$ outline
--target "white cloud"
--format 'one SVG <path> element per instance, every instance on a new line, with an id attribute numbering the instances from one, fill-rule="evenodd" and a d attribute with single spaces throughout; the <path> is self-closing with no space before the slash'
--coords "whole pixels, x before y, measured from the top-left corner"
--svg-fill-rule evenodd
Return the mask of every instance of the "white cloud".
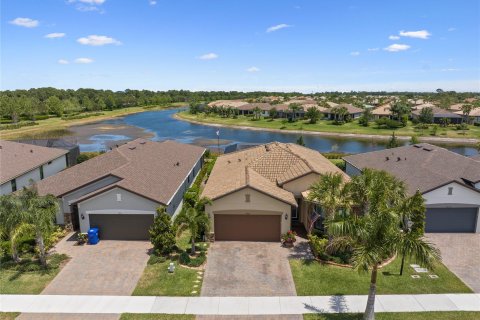
<path id="1" fill-rule="evenodd" d="M 460 71 L 460 69 L 456 68 L 444 68 L 446 69 L 442 69 L 439 71 L 446 72 L 453 72 Z"/>
<path id="2" fill-rule="evenodd" d="M 103 4 L 106 0 L 78 0 L 78 2 L 80 2 L 92 5 L 99 5 Z"/>
<path id="3" fill-rule="evenodd" d="M 452 32 L 458 30 L 454 27 L 451 27 L 447 29 L 448 32 Z"/>
<path id="4" fill-rule="evenodd" d="M 51 34 L 47 34 L 43 37 L 51 39 L 57 38 L 61 38 L 66 36 L 66 34 L 64 33 L 49 33 Z"/>
<path id="5" fill-rule="evenodd" d="M 202 55 L 198 57 L 198 59 L 203 60 L 213 60 L 218 58 L 219 56 L 217 54 L 213 53 L 209 53 Z"/>
<path id="6" fill-rule="evenodd" d="M 64 64 L 69 64 L 69 61 L 64 59 L 59 59 L 57 62 L 60 64 L 66 65 Z"/>
<path id="7" fill-rule="evenodd" d="M 353 51 L 355 52 L 350 52 L 350 55 L 353 56 L 359 56 L 360 54 L 360 52 L 358 51 Z"/>
<path id="8" fill-rule="evenodd" d="M 75 63 L 80 64 L 89 64 L 93 62 L 94 62 L 94 60 L 90 58 L 77 58 L 76 60 L 75 58 Z"/>
<path id="9" fill-rule="evenodd" d="M 368 48 L 367 50 L 371 52 L 378 51 L 379 51 L 379 48 Z"/>
<path id="10" fill-rule="evenodd" d="M 395 35 L 390 35 L 389 38 L 391 40 L 396 40 L 400 39 L 400 37 Z"/>
<path id="11" fill-rule="evenodd" d="M 399 32 L 399 35 L 404 37 L 408 37 L 422 39 L 428 39 L 431 35 L 427 30 L 411 31 L 403 31 L 403 30 Z"/>
<path id="12" fill-rule="evenodd" d="M 265 31 L 268 33 L 280 30 L 282 29 L 291 27 L 291 25 L 285 24 L 277 24 L 279 25 L 275 25 L 270 27 Z"/>
<path id="13" fill-rule="evenodd" d="M 83 45 L 97 46 L 101 46 L 111 44 L 119 45 L 122 43 L 121 42 L 113 38 L 107 36 L 97 35 L 90 35 L 88 36 L 77 39 L 77 42 Z"/>
<path id="14" fill-rule="evenodd" d="M 383 49 L 390 52 L 396 52 L 408 50 L 410 47 L 409 45 L 403 44 L 393 44 L 389 46 Z"/>
<path id="15" fill-rule="evenodd" d="M 152 6 L 157 4 L 157 1 L 153 0 L 149 0 L 149 4 L 152 5 Z"/>
<path id="16" fill-rule="evenodd" d="M 11 24 L 28 28 L 33 28 L 38 26 L 40 21 L 29 18 L 25 18 L 19 17 L 9 22 L 11 23 Z"/>
<path id="17" fill-rule="evenodd" d="M 260 69 L 254 66 L 251 67 L 246 70 L 246 71 L 251 73 L 255 73 L 260 71 Z"/>

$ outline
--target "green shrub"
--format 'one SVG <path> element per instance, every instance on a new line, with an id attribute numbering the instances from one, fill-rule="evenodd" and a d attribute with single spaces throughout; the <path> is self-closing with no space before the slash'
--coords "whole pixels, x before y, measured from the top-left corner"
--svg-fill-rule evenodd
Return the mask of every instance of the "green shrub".
<path id="1" fill-rule="evenodd" d="M 179 263 L 190 267 L 198 267 L 202 265 L 206 260 L 206 253 L 203 251 L 197 256 L 193 258 L 185 251 L 180 254 L 179 259 Z"/>
<path id="2" fill-rule="evenodd" d="M 147 263 L 149 265 L 157 264 L 158 263 L 162 263 L 166 261 L 166 257 L 165 256 L 161 256 L 156 254 L 152 254 L 149 259 Z"/>
<path id="3" fill-rule="evenodd" d="M 315 235 L 309 235 L 308 238 L 310 245 L 311 248 L 315 256 L 321 258 L 322 255 L 326 253 L 326 247 L 328 243 L 328 239 L 324 239 L 319 237 Z"/>
<path id="4" fill-rule="evenodd" d="M 8 130 L 22 128 L 22 127 L 38 125 L 38 123 L 34 121 L 28 121 L 26 122 L 22 122 L 14 124 L 4 124 L 0 125 L 0 130 Z"/>
<path id="5" fill-rule="evenodd" d="M 79 164 L 90 159 L 95 157 L 105 152 L 82 152 L 77 158 L 77 164 Z"/>
<path id="6" fill-rule="evenodd" d="M 91 113 L 72 115 L 62 116 L 62 120 L 74 120 L 88 118 L 90 117 L 103 115 L 105 113 L 99 112 L 94 112 L 96 113 Z"/>
<path id="7" fill-rule="evenodd" d="M 165 207 L 158 207 L 156 216 L 153 223 L 149 230 L 150 240 L 154 247 L 156 253 L 165 255 L 171 253 L 175 249 L 176 243 L 176 228 L 172 223 L 170 215 L 165 212 Z"/>

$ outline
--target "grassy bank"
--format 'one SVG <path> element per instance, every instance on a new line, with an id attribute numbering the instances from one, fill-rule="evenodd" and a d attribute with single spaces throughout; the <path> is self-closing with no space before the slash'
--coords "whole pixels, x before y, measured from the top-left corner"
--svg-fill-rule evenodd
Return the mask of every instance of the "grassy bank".
<path id="1" fill-rule="evenodd" d="M 179 107 L 185 105 L 184 103 L 173 103 L 168 106 L 138 107 L 133 107 L 113 110 L 111 111 L 102 111 L 100 115 L 96 115 L 80 119 L 65 120 L 59 117 L 55 117 L 37 121 L 37 125 L 5 130 L 0 131 L 0 135 L 2 139 L 26 139 L 38 136 L 52 136 L 50 137 L 68 135 L 68 127 L 90 123 L 127 115 L 141 112 L 166 109 L 172 107 Z"/>
<path id="2" fill-rule="evenodd" d="M 374 317 L 378 320 L 409 320 L 470 320 L 479 319 L 480 315 L 480 312 L 399 312 L 397 313 L 376 313 Z M 304 320 L 361 320 L 364 314 L 305 314 L 303 317 Z"/>
<path id="3" fill-rule="evenodd" d="M 360 125 L 357 120 L 341 125 L 335 125 L 332 121 L 326 120 L 320 120 L 314 124 L 310 124 L 308 120 L 299 120 L 295 122 L 289 122 L 284 119 L 263 119 L 255 120 L 251 117 L 239 116 L 236 118 L 223 118 L 215 114 L 206 115 L 202 113 L 194 115 L 189 113 L 188 110 L 177 114 L 179 118 L 205 123 L 218 124 L 232 126 L 239 126 L 283 130 L 293 130 L 335 133 L 342 134 L 375 135 L 390 136 L 394 129 L 388 129 L 378 128 L 374 122 L 370 122 L 370 126 L 366 127 Z M 432 128 L 421 130 L 414 128 L 413 124 L 409 121 L 408 126 L 394 130 L 397 136 L 416 136 L 427 137 L 450 138 L 462 139 L 471 138 L 480 139 L 480 127 L 470 126 L 466 133 L 460 130 L 456 130 L 455 126 L 450 126 L 445 128 L 438 126 L 436 136 L 432 135 Z"/>
<path id="4" fill-rule="evenodd" d="M 291 259 L 290 265 L 296 288 L 297 294 L 302 296 L 315 295 L 361 295 L 368 294 L 370 279 L 370 275 L 366 273 L 360 273 L 350 268 L 346 268 L 323 264 L 313 260 L 305 260 Z M 422 273 L 420 279 L 413 279 L 411 275 L 416 274 L 408 261 L 405 264 L 404 274 L 400 277 L 399 272 L 401 259 L 395 259 L 393 262 L 381 269 L 378 275 L 377 286 L 377 294 L 424 294 L 447 293 L 471 293 L 472 291 L 457 277 L 442 264 L 438 264 L 436 268 L 428 274 L 438 275 L 438 279 L 433 279 Z"/>

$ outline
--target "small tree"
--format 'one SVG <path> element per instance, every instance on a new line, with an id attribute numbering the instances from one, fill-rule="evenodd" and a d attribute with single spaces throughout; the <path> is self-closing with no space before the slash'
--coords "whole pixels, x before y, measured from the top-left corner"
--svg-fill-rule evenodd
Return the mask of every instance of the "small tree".
<path id="1" fill-rule="evenodd" d="M 189 230 L 191 234 L 191 254 L 194 255 L 195 253 L 195 242 L 198 236 L 200 230 L 208 230 L 209 226 L 209 218 L 205 211 L 205 205 L 211 203 L 210 199 L 205 198 L 201 198 L 196 200 L 194 205 L 188 204 L 190 203 L 185 203 L 183 208 L 181 212 L 176 217 L 174 222 L 178 229 L 177 233 L 181 233 L 187 230 Z"/>
<path id="2" fill-rule="evenodd" d="M 176 242 L 176 228 L 172 223 L 170 215 L 166 212 L 165 207 L 162 206 L 157 208 L 156 212 L 157 212 L 152 225 L 149 230 L 150 240 L 153 245 L 156 252 L 160 254 L 165 255 L 170 254 L 174 250 Z"/>
<path id="3" fill-rule="evenodd" d="M 425 123 L 428 124 L 433 123 L 434 118 L 433 109 L 430 107 L 425 107 L 420 111 L 419 120 L 421 123 Z"/>
<path id="4" fill-rule="evenodd" d="M 400 146 L 400 142 L 399 142 L 397 137 L 395 136 L 395 132 L 393 132 L 386 147 L 387 149 L 391 148 L 395 148 Z"/>
<path id="5" fill-rule="evenodd" d="M 301 136 L 297 139 L 296 144 L 297 144 L 301 146 L 305 146 L 305 145 L 304 141 L 303 136 Z"/>
<path id="6" fill-rule="evenodd" d="M 278 113 L 276 108 L 274 107 L 272 107 L 269 111 L 269 117 L 270 117 L 272 121 L 277 117 Z"/>
<path id="7" fill-rule="evenodd" d="M 306 118 L 310 119 L 309 123 L 311 124 L 315 124 L 318 120 L 320 116 L 320 114 L 319 110 L 315 107 L 311 107 L 306 110 L 306 115 L 305 113 Z"/>
<path id="8" fill-rule="evenodd" d="M 412 135 L 410 140 L 410 144 L 412 145 L 417 144 L 419 143 L 419 139 L 416 135 Z"/>
<path id="9" fill-rule="evenodd" d="M 23 222 L 24 218 L 24 213 L 21 207 L 21 203 L 18 197 L 10 194 L 6 195 L 0 196 L 0 236 L 4 236 L 9 239 L 10 245 L 10 249 L 13 261 L 17 263 L 21 261 L 19 256 L 17 247 L 18 243 L 18 238 L 22 236 L 28 228 Z"/>
<path id="10" fill-rule="evenodd" d="M 287 107 L 291 110 L 292 114 L 292 121 L 296 121 L 296 113 L 300 110 L 302 109 L 301 105 L 297 103 L 292 103 Z"/>
<path id="11" fill-rule="evenodd" d="M 262 110 L 257 106 L 252 110 L 254 115 L 254 119 L 259 120 L 261 116 L 261 112 Z"/>

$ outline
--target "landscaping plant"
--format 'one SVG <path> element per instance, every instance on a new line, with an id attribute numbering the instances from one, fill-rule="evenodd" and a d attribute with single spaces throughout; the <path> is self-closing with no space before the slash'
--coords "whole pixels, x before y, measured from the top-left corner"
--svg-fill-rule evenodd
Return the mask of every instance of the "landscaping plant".
<path id="1" fill-rule="evenodd" d="M 176 227 L 172 223 L 170 215 L 166 212 L 165 207 L 161 206 L 156 209 L 157 214 L 154 219 L 154 221 L 149 230 L 150 240 L 154 247 L 155 252 L 160 255 L 167 255 L 173 252 L 175 248 L 176 242 Z"/>

